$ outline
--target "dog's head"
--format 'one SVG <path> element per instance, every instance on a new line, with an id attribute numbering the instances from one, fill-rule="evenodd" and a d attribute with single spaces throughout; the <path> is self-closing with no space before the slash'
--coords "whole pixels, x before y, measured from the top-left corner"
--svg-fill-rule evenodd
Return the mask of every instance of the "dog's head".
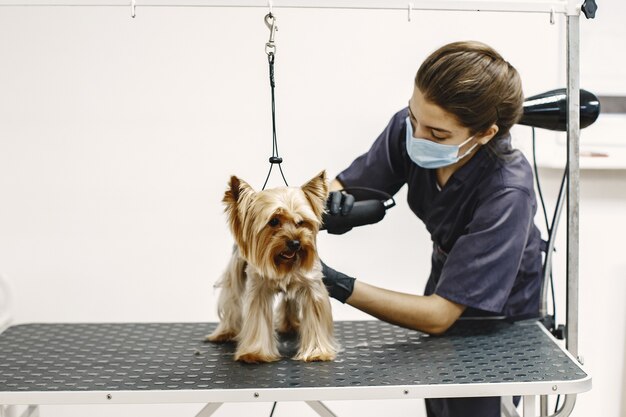
<path id="1" fill-rule="evenodd" d="M 291 271 L 298 269 L 310 270 L 314 264 L 316 248 L 316 236 L 322 221 L 328 195 L 328 186 L 325 172 L 324 170 L 301 187 L 282 187 L 269 189 L 258 192 L 254 191 L 250 185 L 235 176 L 231 178 L 223 199 L 231 231 L 243 257 L 260 271 L 264 277 L 281 278 Z"/>

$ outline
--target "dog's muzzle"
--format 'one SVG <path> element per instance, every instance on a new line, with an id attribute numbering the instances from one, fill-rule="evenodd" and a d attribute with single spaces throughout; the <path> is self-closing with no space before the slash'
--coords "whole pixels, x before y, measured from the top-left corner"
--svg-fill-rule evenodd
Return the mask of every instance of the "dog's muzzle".
<path id="1" fill-rule="evenodd" d="M 286 243 L 287 249 L 283 251 L 278 256 L 284 260 L 290 260 L 294 259 L 296 255 L 301 248 L 301 244 L 299 240 L 288 240 Z"/>

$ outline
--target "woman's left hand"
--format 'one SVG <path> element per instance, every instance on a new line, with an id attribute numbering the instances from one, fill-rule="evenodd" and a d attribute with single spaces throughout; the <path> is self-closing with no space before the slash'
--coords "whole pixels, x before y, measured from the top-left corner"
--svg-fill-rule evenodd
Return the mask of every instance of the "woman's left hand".
<path id="1" fill-rule="evenodd" d="M 328 291 L 330 296 L 343 303 L 351 296 L 354 288 L 355 278 L 346 275 L 326 265 L 324 262 L 321 261 L 323 277 L 322 279 Z"/>

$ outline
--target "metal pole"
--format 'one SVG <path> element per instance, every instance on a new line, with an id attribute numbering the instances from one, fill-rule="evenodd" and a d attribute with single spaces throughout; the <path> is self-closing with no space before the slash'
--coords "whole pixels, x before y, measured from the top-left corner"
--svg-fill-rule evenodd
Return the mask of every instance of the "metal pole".
<path id="1" fill-rule="evenodd" d="M 400 10 L 402 11 L 417 10 L 480 11 L 503 12 L 521 12 L 555 14 L 567 14 L 568 6 L 563 0 L 518 0 L 514 1 L 488 0 L 414 0 L 410 3 L 406 0 L 273 0 L 273 8 L 356 9 Z M 134 8 L 153 7 L 255 7 L 268 9 L 268 0 L 137 0 L 135 5 L 129 0 L 0 0 L 0 6 L 9 6 L 14 7 L 25 6 L 48 7 L 54 6 L 91 7 L 109 7 L 114 6 Z"/>
<path id="2" fill-rule="evenodd" d="M 578 301 L 579 279 L 579 227 L 580 175 L 579 156 L 580 134 L 580 89 L 579 78 L 580 74 L 579 63 L 580 56 L 579 51 L 579 12 L 566 16 L 567 31 L 566 49 L 567 73 L 567 159 L 568 163 L 567 200 L 567 262 L 566 271 L 567 281 L 566 300 L 567 304 L 566 319 L 566 347 L 573 357 L 578 358 Z M 562 407 L 553 417 L 569 416 L 573 410 L 576 400 L 576 395 L 566 395 Z M 545 411 L 542 404 L 541 413 Z"/>
<path id="3" fill-rule="evenodd" d="M 579 158 L 580 130 L 580 92 L 579 77 L 580 73 L 579 64 L 579 15 L 567 15 L 567 104 L 568 108 L 567 117 L 567 149 L 568 171 L 567 206 L 568 223 L 567 228 L 567 288 L 566 301 L 567 305 L 566 318 L 566 348 L 574 357 L 578 358 L 578 308 L 579 276 L 579 210 L 580 190 L 579 183 L 580 179 Z"/>

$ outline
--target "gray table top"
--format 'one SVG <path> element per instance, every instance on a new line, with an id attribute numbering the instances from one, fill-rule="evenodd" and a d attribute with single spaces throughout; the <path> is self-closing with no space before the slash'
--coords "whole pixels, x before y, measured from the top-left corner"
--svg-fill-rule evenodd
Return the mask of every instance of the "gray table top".
<path id="1" fill-rule="evenodd" d="M 205 343 L 204 338 L 217 323 L 58 323 L 15 325 L 0 335 L 0 403 L 64 403 L 105 402 L 114 398 L 124 402 L 152 402 L 132 393 L 160 392 L 159 402 L 179 402 L 214 401 L 218 398 L 235 401 L 303 399 L 338 399 L 537 394 L 582 392 L 590 388 L 591 379 L 565 351 L 534 321 L 511 323 L 495 320 L 458 321 L 444 336 L 434 337 L 378 321 L 336 321 L 335 330 L 342 349 L 334 362 L 301 363 L 288 358 L 296 352 L 297 337 L 280 337 L 279 347 L 284 359 L 270 364 L 243 364 L 233 360 L 235 345 Z M 97 396 L 82 396 L 70 394 L 98 392 Z M 162 395 L 185 391 L 187 396 Z M 53 393 L 63 393 L 62 399 Z"/>

